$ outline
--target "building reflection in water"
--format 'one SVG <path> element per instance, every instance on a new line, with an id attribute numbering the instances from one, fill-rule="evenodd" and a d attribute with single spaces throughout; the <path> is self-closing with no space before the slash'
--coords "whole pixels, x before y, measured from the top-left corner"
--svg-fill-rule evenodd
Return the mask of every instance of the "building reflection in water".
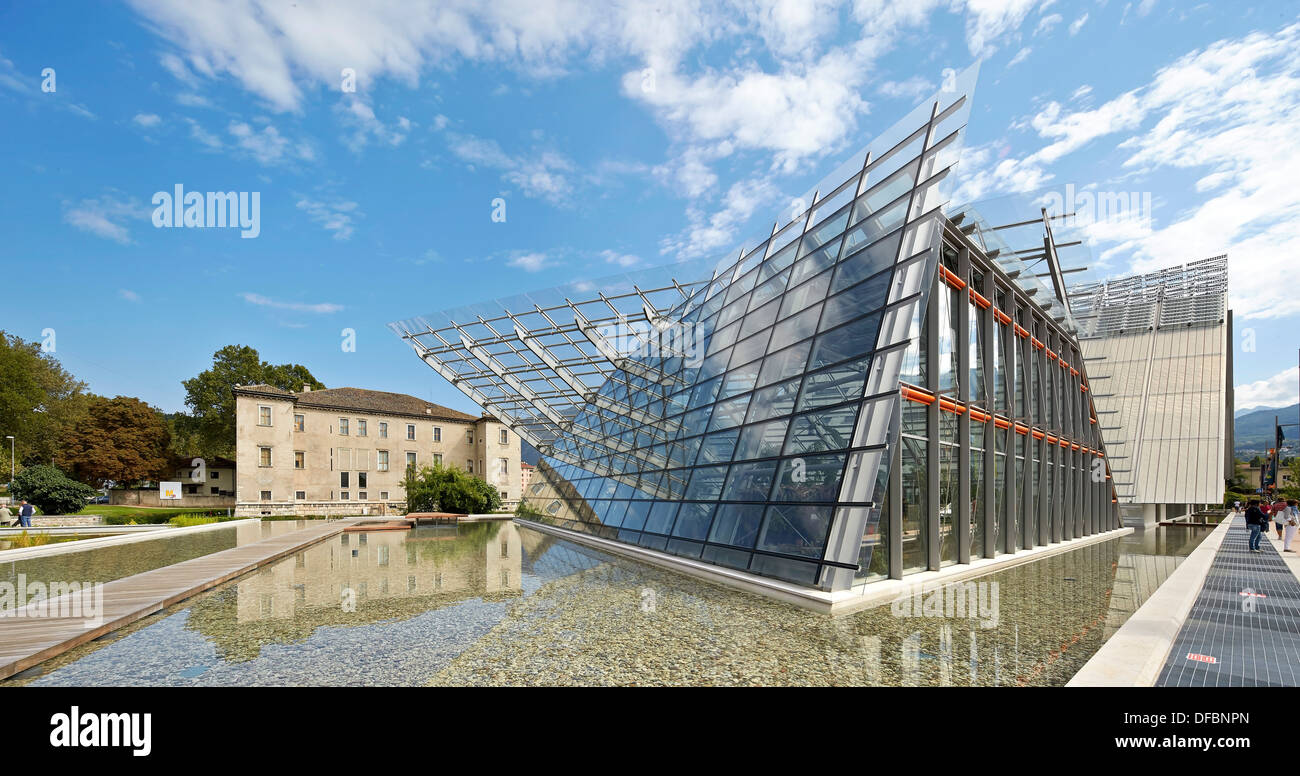
<path id="1" fill-rule="evenodd" d="M 506 600 L 522 596 L 522 548 L 519 528 L 507 521 L 456 526 L 425 526 L 406 531 L 381 531 L 340 534 L 251 574 L 221 593 L 199 600 L 193 607 L 186 627 L 214 641 L 224 659 L 236 661 L 256 658 L 264 645 L 299 642 L 323 626 L 350 627 L 408 618 L 469 599 Z"/>

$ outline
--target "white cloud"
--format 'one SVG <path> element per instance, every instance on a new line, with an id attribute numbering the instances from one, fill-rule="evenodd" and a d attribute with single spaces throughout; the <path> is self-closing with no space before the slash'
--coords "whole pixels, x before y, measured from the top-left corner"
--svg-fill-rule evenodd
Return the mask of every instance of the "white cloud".
<path id="1" fill-rule="evenodd" d="M 371 138 L 394 147 L 402 144 L 413 125 L 406 117 L 400 116 L 390 125 L 385 123 L 378 118 L 373 109 L 365 100 L 351 95 L 336 105 L 336 112 L 343 117 L 344 123 L 352 129 L 352 134 L 344 140 L 351 150 L 358 151 L 365 147 Z"/>
<path id="2" fill-rule="evenodd" d="M 1027 46 L 1020 49 L 1007 64 L 1007 68 L 1009 69 L 1019 64 L 1027 59 L 1032 52 L 1032 48 Z"/>
<path id="3" fill-rule="evenodd" d="M 250 304 L 292 311 L 325 314 L 334 313 L 342 310 L 344 306 L 333 303 L 311 303 L 289 302 L 277 300 L 252 292 L 245 292 L 238 295 Z"/>
<path id="4" fill-rule="evenodd" d="M 325 202 L 301 197 L 296 204 L 297 209 L 304 211 L 315 222 L 319 224 L 327 231 L 331 232 L 334 239 L 342 241 L 350 239 L 354 231 L 354 218 L 362 215 L 358 209 L 358 203 L 350 201 L 341 201 Z"/>
<path id="5" fill-rule="evenodd" d="M 115 192 L 96 198 L 82 200 L 74 206 L 65 206 L 64 221 L 76 228 L 125 245 L 132 243 L 126 222 L 132 220 L 143 220 L 148 218 L 151 211 L 139 202 Z"/>
<path id="6" fill-rule="evenodd" d="M 629 254 L 625 254 L 610 250 L 603 250 L 600 255 L 607 263 L 614 264 L 620 267 L 629 268 L 640 263 L 641 259 L 637 256 Z"/>
<path id="7" fill-rule="evenodd" d="M 147 114 L 141 113 L 135 115 L 132 120 L 136 124 L 144 128 L 151 128 L 156 126 L 161 123 L 161 118 L 155 114 Z"/>
<path id="8" fill-rule="evenodd" d="M 1293 366 L 1265 379 L 1241 385 L 1234 386 L 1234 407 L 1238 410 L 1259 407 L 1287 407 L 1297 402 L 1297 387 L 1300 383 L 1300 367 Z"/>
<path id="9" fill-rule="evenodd" d="M 1035 35 L 1050 33 L 1054 28 L 1064 20 L 1064 17 L 1059 14 L 1053 13 L 1040 18 L 1039 22 L 1034 32 Z"/>
<path id="10" fill-rule="evenodd" d="M 119 289 L 119 296 L 125 300 L 134 303 L 138 303 L 142 300 L 139 294 L 132 290 L 126 289 Z"/>
<path id="11" fill-rule="evenodd" d="M 734 183 L 724 197 L 720 208 L 709 214 L 696 205 L 688 208 L 687 215 L 690 225 L 682 234 L 666 238 L 660 243 L 661 253 L 674 255 L 678 260 L 700 257 L 730 246 L 736 235 L 737 230 L 761 207 L 771 207 L 776 205 L 780 195 L 774 185 L 764 177 Z"/>
<path id="12" fill-rule="evenodd" d="M 1073 21 L 1069 26 L 1069 34 L 1072 36 L 1076 35 L 1089 19 L 1089 13 L 1085 12 L 1084 14 Z"/>
<path id="13" fill-rule="evenodd" d="M 883 96 L 891 98 L 910 98 L 915 100 L 920 99 L 934 92 L 936 88 L 933 82 L 921 76 L 913 76 L 901 81 L 884 81 L 877 87 L 877 91 Z"/>
<path id="14" fill-rule="evenodd" d="M 315 154 L 310 144 L 302 141 L 293 141 L 285 137 L 272 124 L 266 124 L 258 130 L 246 122 L 232 120 L 227 127 L 227 131 L 234 139 L 234 146 L 263 165 L 272 165 L 299 160 L 306 161 L 313 159 Z"/>
<path id="15" fill-rule="evenodd" d="M 545 253 L 532 252 L 519 255 L 511 259 L 507 263 L 508 266 L 519 268 L 527 272 L 534 273 L 553 265 Z"/>
<path id="16" fill-rule="evenodd" d="M 512 156 L 506 153 L 495 140 L 481 138 L 466 134 L 448 133 L 447 138 L 451 152 L 466 163 L 500 171 L 502 179 L 511 184 L 519 187 L 525 196 L 546 199 L 555 204 L 566 204 L 574 187 L 569 175 L 575 168 L 572 162 L 559 153 L 548 150 L 536 151 L 528 156 Z"/>

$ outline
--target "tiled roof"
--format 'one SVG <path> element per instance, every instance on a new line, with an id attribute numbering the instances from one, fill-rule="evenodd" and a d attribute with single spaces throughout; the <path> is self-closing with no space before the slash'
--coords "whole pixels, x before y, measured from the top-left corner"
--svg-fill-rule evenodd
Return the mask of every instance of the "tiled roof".
<path id="1" fill-rule="evenodd" d="M 423 417 L 471 422 L 478 420 L 477 416 L 461 412 L 405 394 L 348 387 L 307 391 L 295 393 L 264 384 L 237 387 L 236 392 L 242 392 L 280 396 L 292 400 L 296 405 L 318 408 L 359 411 L 373 413 Z"/>

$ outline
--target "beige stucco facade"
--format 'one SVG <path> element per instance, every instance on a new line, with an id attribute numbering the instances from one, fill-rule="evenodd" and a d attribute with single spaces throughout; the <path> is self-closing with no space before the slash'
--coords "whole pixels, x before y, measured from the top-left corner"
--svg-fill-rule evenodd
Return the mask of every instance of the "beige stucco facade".
<path id="1" fill-rule="evenodd" d="M 437 462 L 467 470 L 495 485 L 508 509 L 520 500 L 520 438 L 493 418 L 468 415 L 406 395 L 347 388 L 293 393 L 266 386 L 236 387 L 236 514 L 250 516 L 270 514 L 335 515 L 391 514 L 405 512 L 405 494 L 402 482 L 407 465 L 422 467 Z"/>

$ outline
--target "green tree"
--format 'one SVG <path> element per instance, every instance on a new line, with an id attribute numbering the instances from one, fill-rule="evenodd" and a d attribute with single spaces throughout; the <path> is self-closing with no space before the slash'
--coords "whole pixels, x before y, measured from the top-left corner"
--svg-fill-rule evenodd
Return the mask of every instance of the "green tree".
<path id="1" fill-rule="evenodd" d="M 85 507 L 87 500 L 95 494 L 94 489 L 69 478 L 59 469 L 50 465 L 33 465 L 26 468 L 15 477 L 13 492 L 15 499 L 30 501 L 44 514 L 51 515 L 75 513 Z"/>
<path id="2" fill-rule="evenodd" d="M 236 437 L 234 386 L 239 385 L 267 384 L 288 391 L 300 392 L 305 384 L 315 390 L 325 388 L 324 384 L 314 378 L 306 367 L 296 364 L 273 365 L 261 360 L 258 351 L 248 346 L 230 345 L 215 352 L 212 367 L 183 382 L 186 393 L 186 404 L 190 409 L 191 425 L 186 427 L 187 434 L 191 434 L 201 453 L 207 457 L 234 457 Z"/>
<path id="3" fill-rule="evenodd" d="M 15 436 L 15 452 L 19 465 L 49 463 L 54 459 L 65 436 L 86 413 L 90 397 L 85 392 L 85 384 L 63 369 L 55 357 L 43 351 L 40 345 L 0 331 L 0 443 L 7 434 Z M 10 459 L 10 444 L 4 444 L 0 457 L 4 467 L 3 479 L 8 479 Z"/>
<path id="4" fill-rule="evenodd" d="M 408 469 L 403 482 L 407 496 L 407 512 L 444 512 L 469 514 L 495 511 L 501 504 L 499 492 L 489 482 L 457 468 L 437 464 L 416 470 L 412 468 Z"/>
<path id="5" fill-rule="evenodd" d="M 169 430 L 160 412 L 139 399 L 119 396 L 112 399 L 96 396 L 91 402 L 89 411 L 69 436 L 59 455 L 60 464 L 78 480 L 99 485 L 114 483 L 121 485 L 134 484 L 144 480 L 158 480 L 170 473 L 171 456 Z"/>

